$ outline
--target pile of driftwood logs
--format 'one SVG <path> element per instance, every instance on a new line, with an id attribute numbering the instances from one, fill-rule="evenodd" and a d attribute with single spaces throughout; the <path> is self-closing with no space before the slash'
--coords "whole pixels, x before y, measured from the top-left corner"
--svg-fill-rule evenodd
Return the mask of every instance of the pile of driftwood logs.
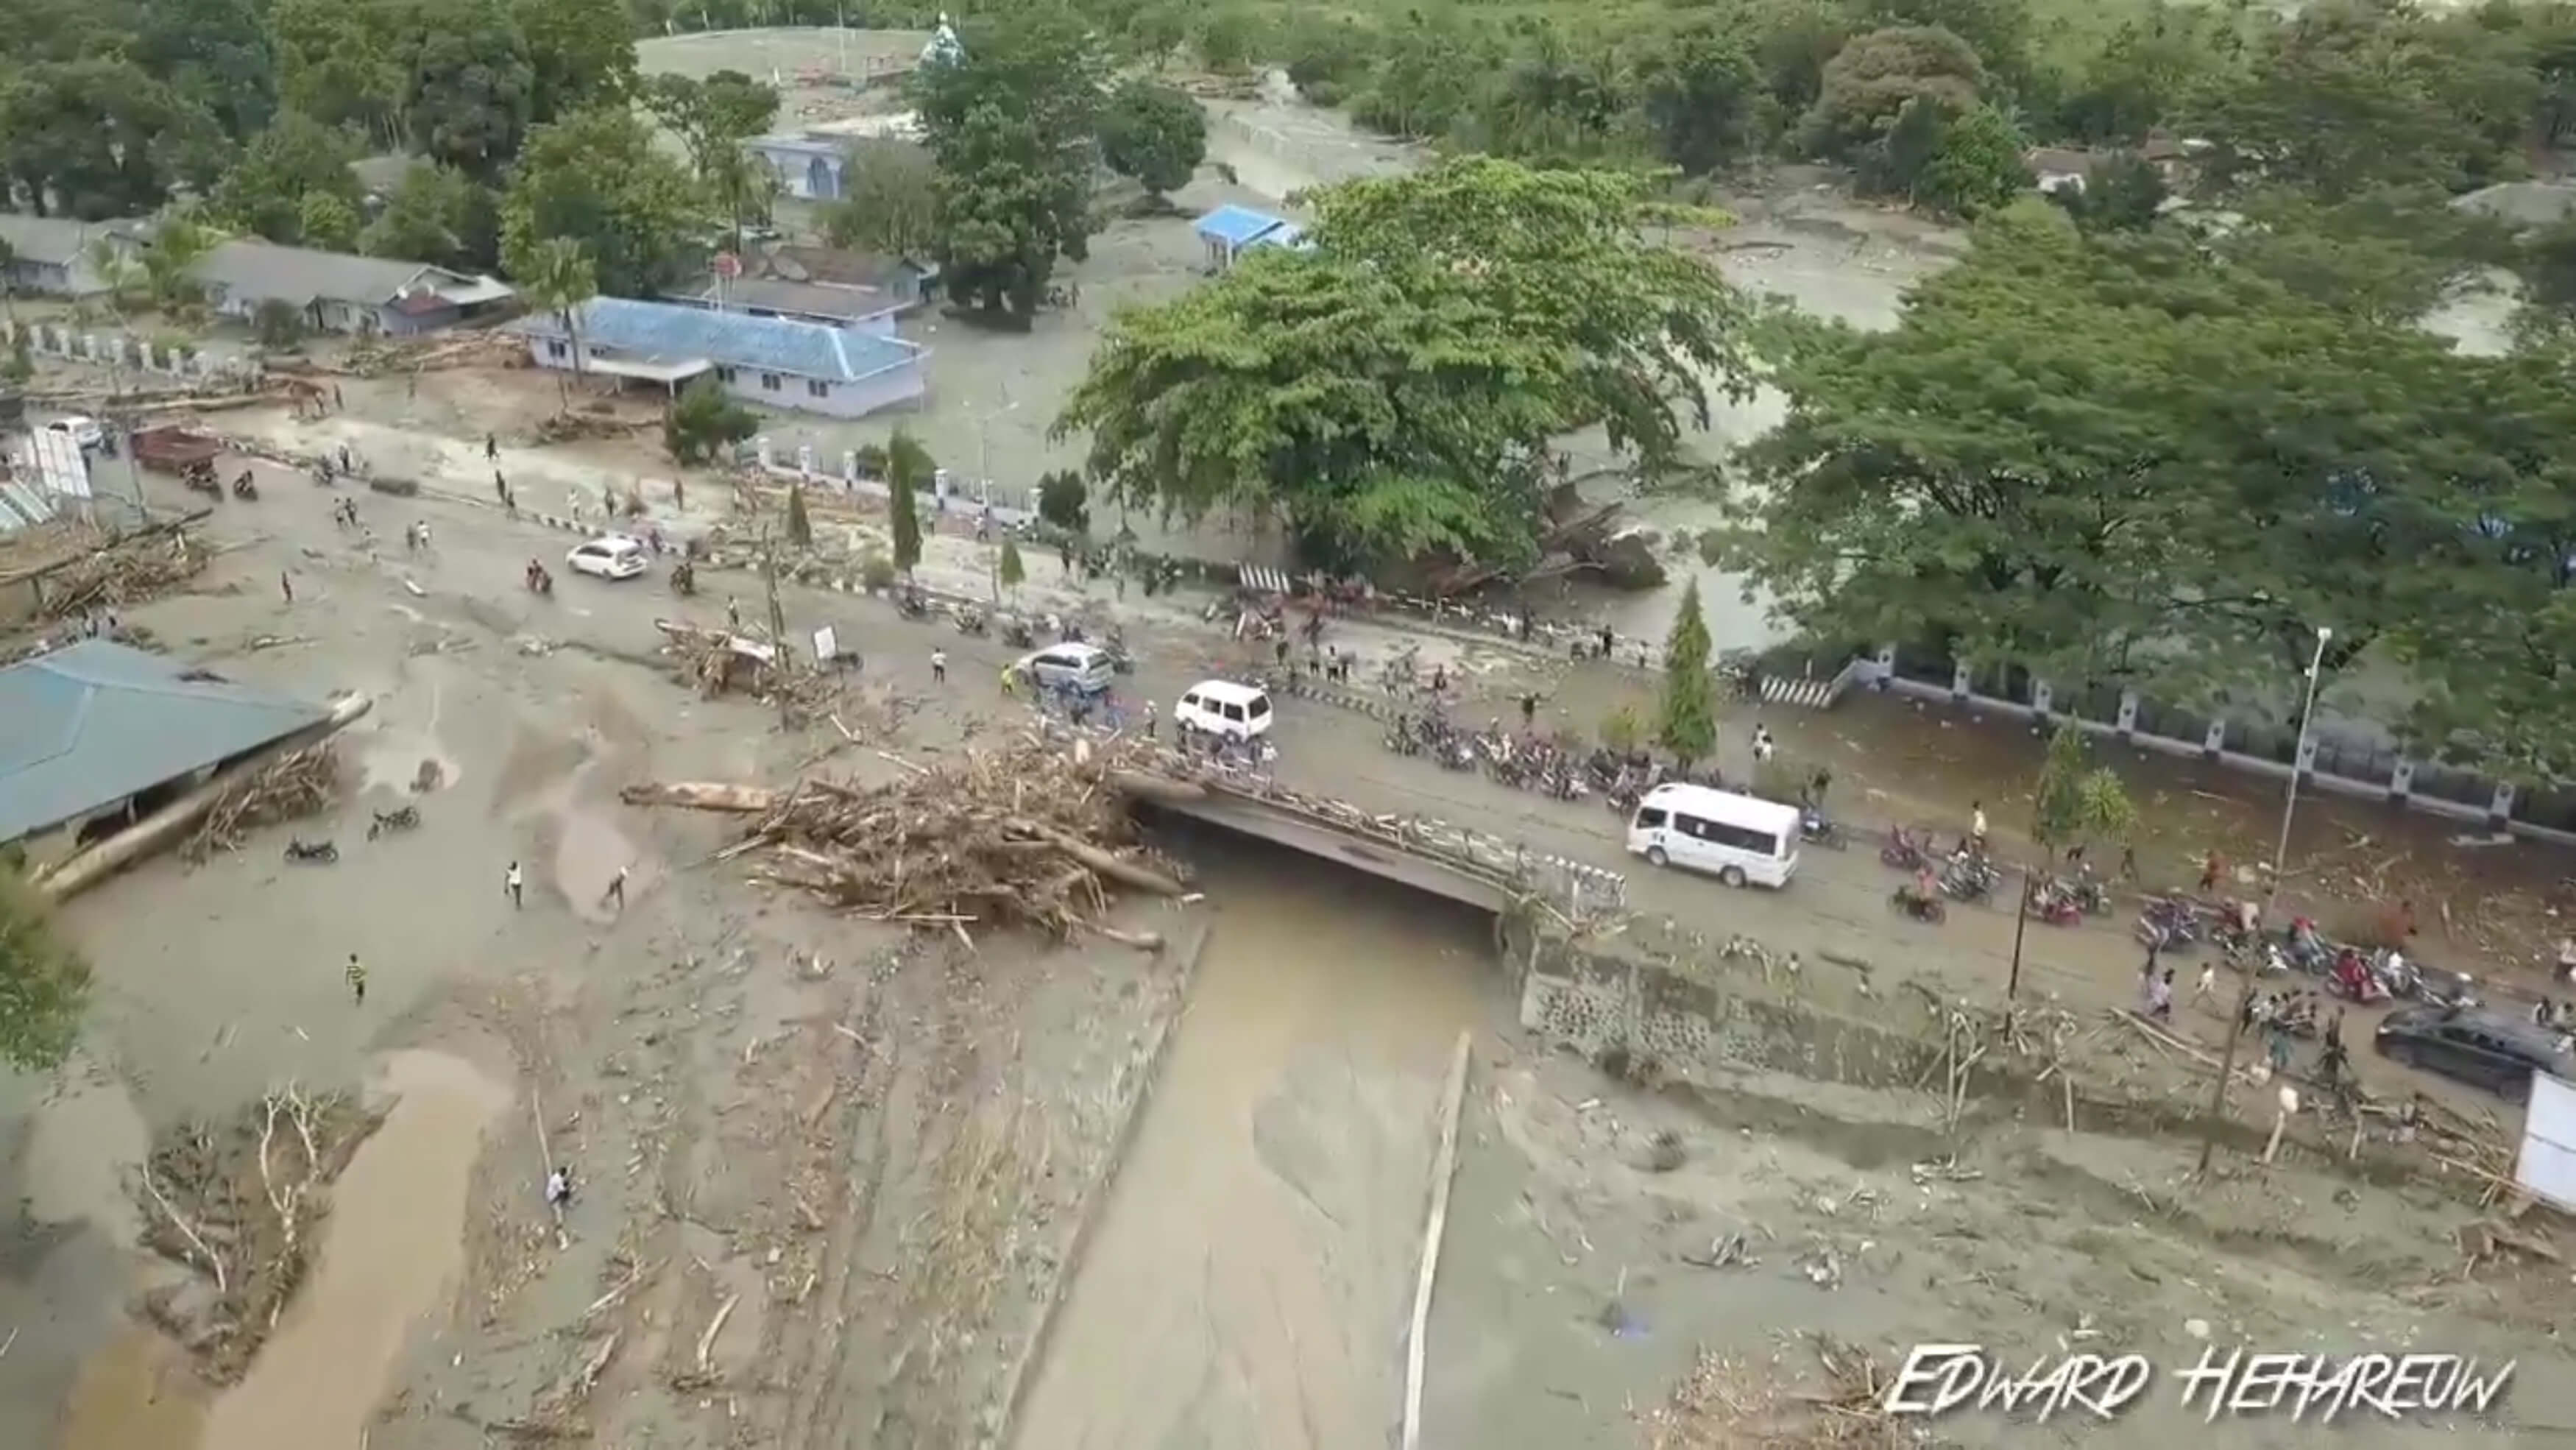
<path id="1" fill-rule="evenodd" d="M 1170 871 L 1134 846 L 1129 814 L 1108 779 L 1115 751 L 1063 753 L 1031 738 L 930 768 L 898 761 L 905 774 L 886 784 L 866 788 L 812 777 L 784 790 L 725 783 L 640 783 L 622 790 L 626 803 L 742 813 L 752 818 L 742 840 L 723 855 L 753 855 L 757 876 L 808 890 L 838 908 L 873 919 L 966 933 L 969 926 L 1038 927 L 1060 937 L 1082 930 L 1147 949 L 1162 945 L 1158 936 L 1103 925 L 1110 885 L 1177 898 L 1186 890 Z"/>
<path id="2" fill-rule="evenodd" d="M 52 619 L 75 617 L 97 609 L 120 608 L 172 592 L 206 568 L 209 554 L 180 531 L 135 539 L 78 557 L 50 571 L 43 579 L 43 616 Z"/>
<path id="3" fill-rule="evenodd" d="M 281 756 L 228 788 L 209 810 L 199 827 L 182 848 L 182 857 L 193 863 L 204 861 L 214 850 L 237 850 L 245 833 L 251 829 L 322 813 L 337 799 L 340 785 L 339 763 L 333 743 L 328 740 Z"/>

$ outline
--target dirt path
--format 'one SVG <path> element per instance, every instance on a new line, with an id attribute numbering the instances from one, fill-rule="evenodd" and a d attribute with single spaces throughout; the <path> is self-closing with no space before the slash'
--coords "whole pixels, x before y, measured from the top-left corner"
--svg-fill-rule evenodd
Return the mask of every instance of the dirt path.
<path id="1" fill-rule="evenodd" d="M 1061 1317 L 1051 1353 L 1019 1420 L 1018 1450 L 1095 1450 L 1184 1445 L 1215 1450 L 1333 1450 L 1381 1442 L 1395 1418 L 1401 1318 L 1417 1248 L 1444 1049 L 1477 1016 L 1482 944 L 1471 924 L 1391 894 L 1334 884 L 1336 908 L 1326 915 L 1314 887 L 1284 887 L 1241 869 L 1213 876 L 1217 920 L 1177 1041 Z M 1292 858 L 1262 858 L 1267 869 L 1296 871 Z"/>

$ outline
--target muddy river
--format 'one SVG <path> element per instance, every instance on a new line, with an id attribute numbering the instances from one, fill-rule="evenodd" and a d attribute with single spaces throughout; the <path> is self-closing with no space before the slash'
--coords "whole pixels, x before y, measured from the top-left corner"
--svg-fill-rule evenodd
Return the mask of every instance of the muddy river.
<path id="1" fill-rule="evenodd" d="M 1159 1445 L 1258 1450 L 1383 1444 L 1398 1416 L 1401 1346 L 1419 1248 L 1442 1075 L 1459 1031 L 1480 1023 L 1493 996 L 1487 919 L 1297 857 L 1192 841 L 1216 915 L 1177 1037 L 1017 1422 L 1018 1450 L 1128 1450 Z"/>

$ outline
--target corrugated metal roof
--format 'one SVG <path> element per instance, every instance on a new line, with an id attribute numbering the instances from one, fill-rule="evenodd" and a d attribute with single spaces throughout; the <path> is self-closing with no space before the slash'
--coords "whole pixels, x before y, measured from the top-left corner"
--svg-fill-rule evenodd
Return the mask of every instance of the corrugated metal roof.
<path id="1" fill-rule="evenodd" d="M 53 517 L 53 506 L 46 494 L 14 481 L 0 481 L 0 536 L 9 535 L 45 522 Z"/>
<path id="2" fill-rule="evenodd" d="M 278 245 L 256 240 L 234 239 L 216 246 L 191 269 L 194 276 L 252 302 L 282 300 L 299 307 L 322 301 L 384 306 L 418 281 L 458 301 L 484 301 L 511 295 L 508 288 L 488 278 L 476 278 L 421 262 L 383 259 Z"/>
<path id="3" fill-rule="evenodd" d="M 693 306 L 751 312 L 771 312 L 854 321 L 879 317 L 902 310 L 907 301 L 874 289 L 792 281 L 773 278 L 738 278 L 679 300 Z"/>
<path id="4" fill-rule="evenodd" d="M 153 787 L 325 721 L 328 708 L 186 670 L 176 662 L 113 642 L 87 641 L 0 670 L 0 772 L 0 843 L 55 826 Z"/>
<path id="5" fill-rule="evenodd" d="M 902 339 L 813 323 L 710 310 L 683 304 L 597 297 L 580 306 L 578 327 L 586 347 L 652 359 L 704 359 L 713 363 L 827 380 L 850 381 L 871 377 L 917 361 L 923 349 Z M 564 338 L 564 330 L 552 313 L 538 313 L 509 324 L 512 330 L 543 338 Z"/>
<path id="6" fill-rule="evenodd" d="M 6 240 L 15 256 L 32 264 L 63 266 L 80 257 L 94 242 L 116 236 L 140 240 L 149 234 L 149 223 L 131 220 L 91 222 L 0 211 L 0 240 Z"/>
<path id="7" fill-rule="evenodd" d="M 1194 225 L 1198 235 L 1224 242 L 1231 247 L 1241 248 L 1288 224 L 1284 219 L 1237 205 L 1228 204 L 1217 208 L 1199 218 Z"/>

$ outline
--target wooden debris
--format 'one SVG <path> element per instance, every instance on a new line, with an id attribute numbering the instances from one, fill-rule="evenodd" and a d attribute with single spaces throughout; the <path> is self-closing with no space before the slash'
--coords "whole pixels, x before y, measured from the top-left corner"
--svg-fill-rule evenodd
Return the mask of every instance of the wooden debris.
<path id="1" fill-rule="evenodd" d="M 734 853 L 752 857 L 759 878 L 798 886 L 849 912 L 929 929 L 962 932 L 967 925 L 1034 926 L 1061 937 L 1079 929 L 1148 949 L 1161 945 L 1158 935 L 1122 931 L 1101 922 L 1109 885 L 1177 898 L 1187 889 L 1170 871 L 1133 848 L 1132 825 L 1120 796 L 1105 781 L 1122 749 L 1102 749 L 1087 761 L 1027 738 L 1006 748 L 911 771 L 884 785 L 863 788 L 814 776 L 786 790 L 717 782 L 643 782 L 624 787 L 620 797 L 630 804 L 702 809 L 752 816 Z"/>
<path id="2" fill-rule="evenodd" d="M 339 763 L 333 743 L 326 741 L 283 755 L 225 790 L 181 849 L 183 858 L 193 863 L 203 862 L 214 850 L 237 850 L 245 833 L 254 828 L 315 815 L 329 808 L 339 795 Z"/>
<path id="3" fill-rule="evenodd" d="M 204 570 L 211 555 L 181 531 L 164 536 L 137 536 L 53 567 L 43 575 L 41 616 L 47 619 L 73 618 L 101 609 L 121 608 L 170 594 Z"/>

